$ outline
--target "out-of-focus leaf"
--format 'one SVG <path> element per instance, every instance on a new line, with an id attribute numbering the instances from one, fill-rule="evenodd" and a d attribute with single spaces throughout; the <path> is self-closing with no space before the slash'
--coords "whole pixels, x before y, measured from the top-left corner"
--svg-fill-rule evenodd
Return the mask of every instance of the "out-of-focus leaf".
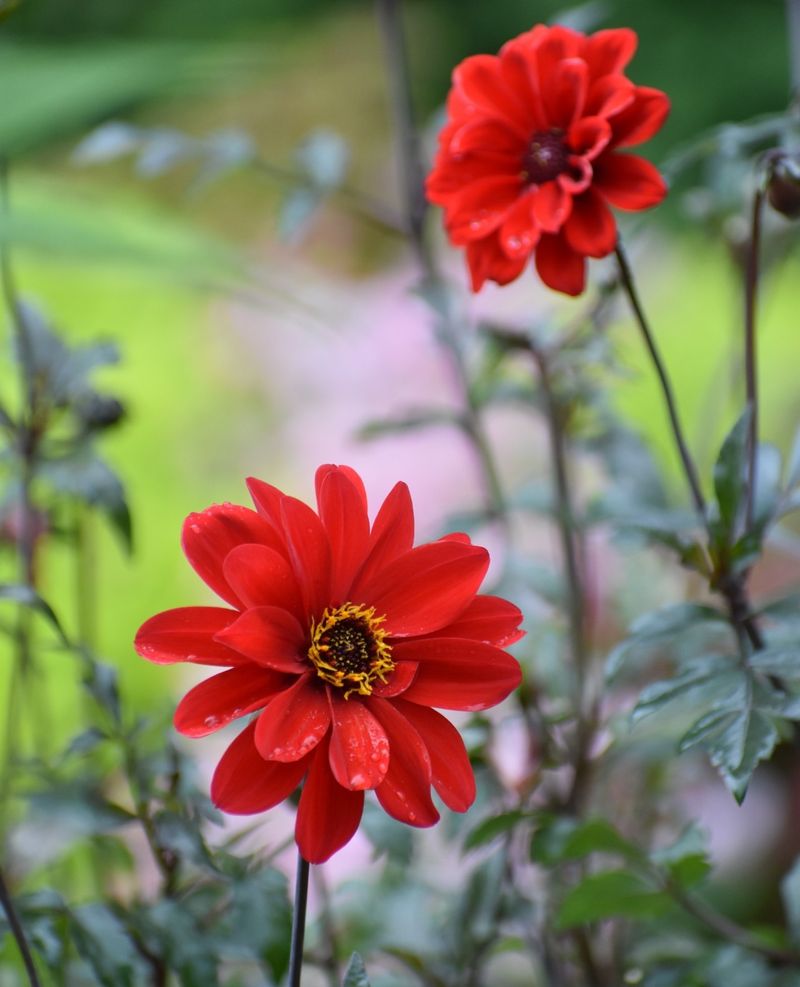
<path id="1" fill-rule="evenodd" d="M 665 912 L 671 904 L 668 896 L 650 886 L 643 878 L 627 870 L 615 870 L 596 873 L 589 876 L 567 894 L 557 914 L 556 923 L 559 928 L 565 929 L 616 916 L 638 919 L 657 917 Z"/>
<path id="2" fill-rule="evenodd" d="M 83 682 L 84 686 L 100 707 L 110 714 L 113 720 L 118 724 L 121 719 L 121 710 L 117 671 L 113 666 L 95 659 L 91 655 L 83 654 L 84 668 Z"/>
<path id="3" fill-rule="evenodd" d="M 638 648 L 656 644 L 692 628 L 706 624 L 725 626 L 726 621 L 724 615 L 713 607 L 690 603 L 679 603 L 642 615 L 631 625 L 627 638 L 614 648 L 607 657 L 606 674 L 610 680 L 616 675 L 629 655 Z"/>
<path id="4" fill-rule="evenodd" d="M 747 438 L 751 414 L 747 409 L 737 421 L 725 439 L 714 467 L 714 485 L 719 511 L 721 527 L 725 540 L 729 541 L 738 517 L 745 488 L 745 475 Z"/>
<path id="5" fill-rule="evenodd" d="M 87 754 L 108 739 L 107 733 L 97 727 L 89 727 L 78 734 L 70 741 L 65 750 L 63 755 L 65 760 L 73 756 Z"/>
<path id="6" fill-rule="evenodd" d="M 393 819 L 370 802 L 366 802 L 362 822 L 363 829 L 372 846 L 376 857 L 386 854 L 389 860 L 406 868 L 411 863 L 414 849 L 414 840 L 411 828 Z"/>
<path id="7" fill-rule="evenodd" d="M 349 160 L 349 152 L 347 144 L 340 135 L 330 130 L 321 128 L 314 131 L 303 141 L 297 151 L 296 158 L 301 170 L 308 178 L 312 185 L 322 190 L 330 190 L 340 185 L 345 177 Z"/>
<path id="8" fill-rule="evenodd" d="M 212 866 L 212 862 L 196 822 L 174 812 L 163 810 L 155 815 L 153 822 L 159 844 L 181 861 L 189 862 L 197 866 L 208 867 Z"/>
<path id="9" fill-rule="evenodd" d="M 263 867 L 233 882 L 231 892 L 231 898 L 223 919 L 223 933 L 225 941 L 244 947 L 267 964 L 276 983 L 280 982 L 288 970 L 292 919 L 286 877 L 278 871 L 269 867 Z"/>
<path id="10" fill-rule="evenodd" d="M 20 5 L 21 0 L 0 0 L 0 21 L 4 20 L 7 17 Z"/>
<path id="11" fill-rule="evenodd" d="M 291 190 L 284 199 L 279 212 L 278 227 L 280 236 L 289 243 L 297 243 L 305 234 L 309 224 L 324 198 L 317 189 L 300 186 Z"/>
<path id="12" fill-rule="evenodd" d="M 460 427 L 461 423 L 459 415 L 455 411 L 445 408 L 414 409 L 398 417 L 371 421 L 363 425 L 357 432 L 357 437 L 362 440 L 377 438 L 382 436 L 402 433 L 428 427 L 446 425 Z"/>
<path id="13" fill-rule="evenodd" d="M 678 677 L 649 684 L 641 693 L 632 714 L 633 722 L 637 722 L 646 716 L 659 711 L 677 700 L 683 700 L 695 703 L 706 702 L 713 708 L 724 708 L 728 709 L 744 702 L 747 694 L 748 680 L 732 660 L 720 656 L 712 655 L 694 660 Z"/>
<path id="14" fill-rule="evenodd" d="M 51 606 L 31 587 L 17 584 L 1 584 L 0 589 L 0 600 L 6 600 L 31 608 L 45 617 L 64 643 L 69 644 L 59 621 Z"/>
<path id="15" fill-rule="evenodd" d="M 615 854 L 634 861 L 643 858 L 640 849 L 623 837 L 614 826 L 605 819 L 595 818 L 580 825 L 566 838 L 562 852 L 562 860 L 579 859 L 595 852 Z"/>
<path id="16" fill-rule="evenodd" d="M 791 938 L 795 945 L 800 945 L 800 859 L 799 857 L 781 881 L 781 895 Z"/>
<path id="17" fill-rule="evenodd" d="M 763 532 L 776 515 L 780 503 L 781 493 L 782 460 L 780 451 L 775 446 L 761 442 L 758 447 L 756 461 L 756 479 L 753 504 L 753 518 L 756 528 Z"/>
<path id="18" fill-rule="evenodd" d="M 99 902 L 93 902 L 74 909 L 70 912 L 70 922 L 73 940 L 80 954 L 89 965 L 103 987 L 138 987 L 147 982 L 151 971 L 136 949 L 122 922 L 109 907 Z"/>
<path id="19" fill-rule="evenodd" d="M 666 870 L 672 880 L 683 887 L 688 887 L 702 880 L 711 871 L 711 864 L 708 856 L 707 837 L 696 825 L 689 825 L 672 845 L 653 851 L 650 856 L 653 862 Z"/>
<path id="20" fill-rule="evenodd" d="M 748 664 L 751 669 L 789 681 L 800 681 L 800 643 L 795 647 L 784 647 L 778 646 L 768 647 L 753 653 L 748 660 Z"/>
<path id="21" fill-rule="evenodd" d="M 131 153 L 138 147 L 141 131 L 139 127 L 120 121 L 110 121 L 103 124 L 84 137 L 75 148 L 72 155 L 73 163 L 83 166 L 105 164 Z"/>
<path id="22" fill-rule="evenodd" d="M 182 987 L 218 987 L 219 943 L 214 936 L 204 932 L 200 924 L 190 910 L 191 901 L 179 901 L 163 897 L 148 910 L 147 919 L 151 933 L 159 942 L 164 956 L 170 969 L 174 970 Z"/>
<path id="23" fill-rule="evenodd" d="M 530 818 L 531 814 L 522 810 L 513 810 L 490 817 L 484 820 L 472 829 L 467 835 L 462 848 L 467 851 L 484 845 L 497 837 L 506 833 L 524 819 Z"/>
<path id="24" fill-rule="evenodd" d="M 368 978 L 364 963 L 360 955 L 355 951 L 351 957 L 342 985 L 342 987 L 370 987 L 370 982 Z"/>

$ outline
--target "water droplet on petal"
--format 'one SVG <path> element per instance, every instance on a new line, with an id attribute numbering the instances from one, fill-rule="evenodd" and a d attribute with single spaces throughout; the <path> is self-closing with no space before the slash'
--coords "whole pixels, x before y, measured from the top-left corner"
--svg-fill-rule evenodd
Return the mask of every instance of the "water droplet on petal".
<path id="1" fill-rule="evenodd" d="M 213 715 L 209 715 L 204 720 L 204 725 L 207 727 L 212 727 L 216 726 L 219 722 L 219 718 Z"/>
<path id="2" fill-rule="evenodd" d="M 506 240 L 506 244 L 509 249 L 513 251 L 519 250 L 522 246 L 522 242 L 519 238 L 514 236 L 515 237 L 510 237 Z"/>
<path id="3" fill-rule="evenodd" d="M 201 534 L 201 529 L 200 525 L 196 524 L 192 524 L 191 526 L 190 524 L 190 529 L 193 533 L 197 535 Z"/>

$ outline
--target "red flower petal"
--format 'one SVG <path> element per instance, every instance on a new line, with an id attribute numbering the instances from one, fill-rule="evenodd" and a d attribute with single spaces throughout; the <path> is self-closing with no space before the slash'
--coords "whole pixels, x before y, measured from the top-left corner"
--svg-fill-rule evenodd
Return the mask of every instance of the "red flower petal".
<path id="1" fill-rule="evenodd" d="M 661 202 L 667 192 L 666 183 L 654 165 L 644 159 L 632 155 L 611 153 L 602 156 L 595 163 L 595 186 L 611 205 L 627 210 L 635 211 L 651 207 Z"/>
<path id="2" fill-rule="evenodd" d="M 468 265 L 470 272 L 472 291 L 477 292 L 488 279 L 502 285 L 507 284 L 516 279 L 527 264 L 527 257 L 509 258 L 500 246 L 498 236 L 494 234 L 486 239 L 467 244 L 466 252 Z"/>
<path id="3" fill-rule="evenodd" d="M 476 593 L 488 569 L 489 555 L 484 549 L 455 542 L 436 542 L 413 549 L 388 565 L 370 585 L 367 599 L 380 615 L 386 614 L 385 628 L 392 637 L 424 634 L 444 626 L 464 610 Z"/>
<path id="4" fill-rule="evenodd" d="M 505 652 L 492 646 L 474 641 L 439 637 L 407 641 L 398 641 L 393 648 L 398 660 L 418 661 L 419 666 L 415 680 L 403 694 L 403 699 L 420 704 L 442 708 L 474 711 L 488 708 L 500 702 L 521 683 L 521 670 L 516 660 Z"/>
<path id="5" fill-rule="evenodd" d="M 564 227 L 564 235 L 569 245 L 576 253 L 598 258 L 606 256 L 615 249 L 617 238 L 616 223 L 602 196 L 590 188 L 580 196 L 574 199 L 572 211 Z"/>
<path id="6" fill-rule="evenodd" d="M 270 698 L 287 687 L 287 678 L 284 674 L 249 664 L 234 668 L 215 675 L 192 688 L 179 703 L 174 715 L 173 723 L 177 731 L 189 737 L 201 737 L 220 729 L 235 719 L 265 706 Z"/>
<path id="7" fill-rule="evenodd" d="M 662 126 L 670 110 L 670 101 L 664 92 L 647 87 L 635 87 L 634 98 L 630 105 L 612 119 L 614 136 L 613 143 L 615 147 L 624 147 L 637 145 L 652 137 Z"/>
<path id="8" fill-rule="evenodd" d="M 534 192 L 528 191 L 521 196 L 510 210 L 499 232 L 499 238 L 503 250 L 508 257 L 515 260 L 528 257 L 538 241 L 540 233 L 533 215 Z"/>
<path id="9" fill-rule="evenodd" d="M 372 699 L 371 706 L 386 731 L 390 746 L 389 766 L 384 780 L 376 789 L 376 794 L 381 805 L 388 814 L 399 821 L 418 827 L 429 827 L 438 821 L 439 815 L 431 799 L 431 763 L 427 748 L 419 735 L 407 719 L 400 714 L 388 700 Z"/>
<path id="10" fill-rule="evenodd" d="M 255 744 L 258 751 L 264 759 L 285 762 L 298 760 L 310 752 L 326 734 L 330 725 L 330 712 L 324 688 L 319 687 L 310 674 L 301 678 L 291 687 L 272 699 L 256 721 Z"/>
<path id="11" fill-rule="evenodd" d="M 215 805 L 227 812 L 234 814 L 247 814 L 260 812 L 279 804 L 297 787 L 308 767 L 307 759 L 289 763 L 267 762 L 260 757 L 254 745 L 255 724 L 251 723 L 231 744 L 223 755 L 216 769 L 211 784 L 211 798 Z"/>
<path id="12" fill-rule="evenodd" d="M 328 690 L 331 713 L 332 731 L 329 754 L 330 766 L 336 781 L 345 788 L 351 790 L 362 790 L 374 788 L 384 780 L 389 764 L 389 741 L 383 728 L 364 703 L 355 698 L 347 700 L 333 690 Z"/>
<path id="13" fill-rule="evenodd" d="M 301 796 L 296 819 L 295 836 L 301 856 L 310 863 L 317 864 L 325 861 L 350 840 L 357 830 L 363 810 L 364 791 L 350 791 L 339 786 L 331 772 L 328 761 L 328 741 L 324 740 L 315 751 Z"/>
<path id="14" fill-rule="evenodd" d="M 430 757 L 432 773 L 432 784 L 446 805 L 453 811 L 464 812 L 473 804 L 476 794 L 475 778 L 464 743 L 457 729 L 443 716 L 432 709 L 401 700 L 396 702 L 395 707 L 411 724 L 423 740 Z"/>
<path id="15" fill-rule="evenodd" d="M 406 483 L 398 482 L 386 497 L 378 512 L 371 529 L 368 554 L 354 583 L 352 591 L 354 596 L 358 596 L 362 588 L 366 585 L 389 563 L 412 548 L 414 537 L 414 511 L 409 491 Z"/>
<path id="16" fill-rule="evenodd" d="M 570 155 L 568 159 L 568 168 L 556 178 L 556 183 L 567 193 L 572 197 L 585 191 L 591 183 L 593 175 L 592 165 L 586 157 L 577 155 Z"/>
<path id="17" fill-rule="evenodd" d="M 278 532 L 282 532 L 283 528 L 281 505 L 287 496 L 275 487 L 257 478 L 249 477 L 246 482 L 249 491 L 259 514 Z"/>
<path id="18" fill-rule="evenodd" d="M 414 679 L 417 669 L 417 663 L 404 661 L 397 663 L 395 668 L 390 675 L 386 684 L 376 680 L 372 687 L 372 694 L 379 697 L 388 698 L 400 695 L 406 690 Z"/>
<path id="19" fill-rule="evenodd" d="M 536 251 L 535 259 L 537 271 L 543 282 L 553 289 L 574 296 L 581 294 L 585 286 L 585 258 L 571 249 L 563 235 L 543 235 Z"/>
<path id="20" fill-rule="evenodd" d="M 330 602 L 331 558 L 330 545 L 321 521 L 316 513 L 304 503 L 288 496 L 282 503 L 282 513 L 289 551 L 289 556 L 299 583 L 307 616 L 319 617 L 326 605 Z"/>
<path id="21" fill-rule="evenodd" d="M 480 180 L 466 186 L 459 192 L 450 197 L 446 218 L 447 229 L 453 243 L 462 245 L 482 238 L 499 227 L 523 189 L 521 174 L 519 170 L 512 174 L 495 175 Z"/>
<path id="22" fill-rule="evenodd" d="M 520 157 L 517 153 L 512 157 L 485 149 L 480 153 L 473 153 L 457 158 L 439 154 L 436 165 L 426 182 L 426 193 L 430 201 L 447 207 L 452 197 L 458 195 L 466 186 L 486 178 L 512 174 L 519 165 Z"/>
<path id="23" fill-rule="evenodd" d="M 280 551 L 281 545 L 272 527 L 254 511 L 242 506 L 227 504 L 215 505 L 200 513 L 190 514 L 184 523 L 182 535 L 183 550 L 189 562 L 206 584 L 218 595 L 234 606 L 240 607 L 241 602 L 229 586 L 223 574 L 223 562 L 228 553 L 237 546 L 248 543 L 261 543 Z"/>
<path id="24" fill-rule="evenodd" d="M 303 655 L 306 632 L 293 615 L 277 607 L 254 607 L 241 614 L 238 619 L 217 634 L 217 641 L 263 666 L 290 673 L 300 674 L 308 668 Z"/>
<path id="25" fill-rule="evenodd" d="M 595 79 L 590 85 L 584 112 L 588 116 L 599 116 L 608 119 L 618 113 L 633 102 L 635 89 L 633 83 L 622 75 L 607 75 Z"/>
<path id="26" fill-rule="evenodd" d="M 566 131 L 580 116 L 585 105 L 588 88 L 588 72 L 586 64 L 582 59 L 568 58 L 558 62 L 542 93 L 545 110 L 550 127 Z"/>
<path id="27" fill-rule="evenodd" d="M 228 583 L 246 607 L 270 606 L 278 607 L 299 615 L 303 613 L 300 592 L 294 572 L 284 556 L 263 545 L 242 545 L 230 551 L 223 564 L 223 572 Z"/>
<path id="28" fill-rule="evenodd" d="M 568 144 L 573 152 L 591 161 L 606 147 L 611 139 L 612 133 L 611 126 L 607 120 L 599 116 L 583 117 L 570 128 L 568 136 Z"/>
<path id="29" fill-rule="evenodd" d="M 633 30 L 626 28 L 617 28 L 598 31 L 586 39 L 581 54 L 587 63 L 593 77 L 603 76 L 612 73 L 621 72 L 631 60 L 636 50 L 638 42 L 637 36 Z"/>
<path id="30" fill-rule="evenodd" d="M 436 633 L 439 637 L 454 638 L 464 638 L 490 644 L 500 648 L 508 646 L 523 637 L 525 632 L 518 629 L 523 617 L 518 607 L 502 598 L 488 595 L 478 595 L 456 620 Z"/>
<path id="31" fill-rule="evenodd" d="M 463 99 L 489 116 L 501 119 L 524 139 L 528 136 L 527 129 L 527 113 L 524 104 L 506 84 L 501 68 L 499 57 L 487 55 L 475 55 L 465 59 L 453 72 L 453 88 L 459 91 Z"/>
<path id="32" fill-rule="evenodd" d="M 522 36 L 506 43 L 500 52 L 501 71 L 507 86 L 518 93 L 528 112 L 528 139 L 533 132 L 547 129 L 548 123 L 542 102 L 534 54 L 529 37 Z"/>
<path id="33" fill-rule="evenodd" d="M 315 474 L 315 488 L 318 504 L 322 485 L 326 477 L 332 472 L 337 472 L 343 474 L 352 484 L 359 494 L 365 510 L 368 506 L 366 490 L 363 481 L 358 473 L 351 467 L 344 465 L 323 464 L 318 468 Z"/>
<path id="34" fill-rule="evenodd" d="M 144 623 L 138 631 L 134 643 L 135 649 L 139 655 L 155 663 L 168 664 L 184 661 L 200 664 L 230 666 L 240 664 L 244 660 L 241 655 L 214 640 L 214 636 L 232 624 L 240 616 L 238 611 L 212 607 L 182 607 L 169 610 L 155 615 Z"/>
<path id="35" fill-rule="evenodd" d="M 533 214 L 538 225 L 543 231 L 552 233 L 558 231 L 568 216 L 571 209 L 571 198 L 557 182 L 551 181 L 539 187 L 533 198 Z"/>
<path id="36" fill-rule="evenodd" d="M 332 566 L 331 603 L 345 603 L 345 595 L 351 584 L 355 573 L 364 561 L 369 541 L 370 527 L 365 504 L 361 493 L 343 471 L 330 471 L 320 483 L 318 492 L 319 514 L 331 547 Z"/>
<path id="37" fill-rule="evenodd" d="M 524 152 L 526 144 L 515 131 L 511 129 L 501 121 L 488 119 L 470 120 L 455 130 L 449 141 L 447 151 L 453 155 L 460 155 L 471 151 L 482 152 L 491 149 L 493 153 L 514 156 L 519 160 Z"/>

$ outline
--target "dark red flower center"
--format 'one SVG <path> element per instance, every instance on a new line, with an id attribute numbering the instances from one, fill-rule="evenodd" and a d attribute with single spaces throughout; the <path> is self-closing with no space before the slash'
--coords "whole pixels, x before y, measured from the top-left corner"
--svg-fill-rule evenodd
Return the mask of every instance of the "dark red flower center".
<path id="1" fill-rule="evenodd" d="M 533 136 L 527 150 L 523 156 L 522 169 L 525 180 L 531 184 L 541 184 L 554 179 L 567 169 L 569 152 L 563 138 L 563 134 L 561 130 L 537 131 Z"/>
<path id="2" fill-rule="evenodd" d="M 320 678 L 337 687 L 346 688 L 345 699 L 355 692 L 364 695 L 371 695 L 375 679 L 386 683 L 386 675 L 396 667 L 391 658 L 391 647 L 386 640 L 386 632 L 381 626 L 386 617 L 376 617 L 374 609 L 348 603 L 339 607 L 326 609 L 318 622 L 312 623 L 311 640 L 308 655 Z"/>

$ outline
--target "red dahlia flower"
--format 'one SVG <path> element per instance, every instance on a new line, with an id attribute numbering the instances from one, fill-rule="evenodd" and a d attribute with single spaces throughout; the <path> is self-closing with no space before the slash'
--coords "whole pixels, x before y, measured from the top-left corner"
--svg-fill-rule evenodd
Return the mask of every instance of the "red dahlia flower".
<path id="1" fill-rule="evenodd" d="M 616 248 L 617 230 L 609 205 L 635 212 L 658 204 L 666 195 L 666 185 L 653 164 L 620 150 L 648 140 L 661 126 L 669 110 L 668 96 L 655 89 L 635 85 L 622 74 L 637 46 L 637 35 L 630 29 L 603 30 L 589 36 L 564 27 L 538 26 L 505 44 L 498 56 L 479 55 L 466 58 L 455 70 L 447 105 L 448 121 L 440 135 L 438 155 L 426 186 L 429 200 L 445 208 L 445 227 L 453 245 L 465 246 L 474 292 L 488 279 L 504 285 L 518 277 L 533 253 L 540 278 L 550 287 L 574 296 L 582 292 L 585 282 L 585 257 L 604 257 Z"/>
<path id="2" fill-rule="evenodd" d="M 318 512 L 260 480 L 247 481 L 257 510 L 226 503 L 189 516 L 183 528 L 183 548 L 192 567 L 229 607 L 184 607 L 157 614 L 140 628 L 134 645 L 140 655 L 159 664 L 184 661 L 227 668 L 191 689 L 178 705 L 174 719 L 177 730 L 193 738 L 209 734 L 235 719 L 256 713 L 223 755 L 212 780 L 211 795 L 217 806 L 231 813 L 257 813 L 280 803 L 304 781 L 296 819 L 296 838 L 301 854 L 310 862 L 323 862 L 352 838 L 361 818 L 365 790 L 373 789 L 386 813 L 412 826 L 427 827 L 439 820 L 430 785 L 450 809 L 464 812 L 475 798 L 474 778 L 464 745 L 454 725 L 434 709 L 482 710 L 501 702 L 520 682 L 520 666 L 501 648 L 519 639 L 520 610 L 505 600 L 477 593 L 490 561 L 487 552 L 459 534 L 413 548 L 414 513 L 406 484 L 395 485 L 370 526 L 363 482 L 352 469 L 327 465 L 316 474 Z"/>

